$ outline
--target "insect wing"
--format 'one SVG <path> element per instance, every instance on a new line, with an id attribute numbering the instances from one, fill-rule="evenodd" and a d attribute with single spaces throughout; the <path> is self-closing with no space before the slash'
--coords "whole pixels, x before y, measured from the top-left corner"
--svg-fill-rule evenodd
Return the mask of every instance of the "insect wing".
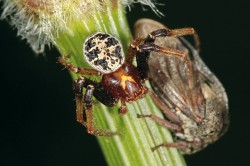
<path id="1" fill-rule="evenodd" d="M 223 135 L 227 130 L 229 126 L 228 97 L 221 83 L 205 64 L 200 57 L 198 53 L 189 42 L 182 38 L 170 37 L 165 37 L 163 38 L 156 38 L 155 43 L 158 45 L 175 49 L 186 52 L 188 56 L 188 60 L 191 64 L 191 78 L 187 67 L 183 60 L 172 56 L 168 56 L 153 52 L 150 55 L 148 61 L 150 82 L 154 91 L 163 102 L 175 113 L 179 110 L 188 117 L 188 122 L 183 122 L 188 124 L 193 122 L 197 123 L 198 127 L 196 130 L 194 137 L 198 137 L 205 143 L 199 147 L 194 147 L 193 151 L 183 153 L 193 153 L 207 146 L 206 145 L 215 141 Z M 135 38 L 145 38 L 148 34 L 157 29 L 166 28 L 165 26 L 155 21 L 147 19 L 140 19 L 135 25 Z"/>
<path id="2" fill-rule="evenodd" d="M 199 77 L 199 72 L 195 65 L 192 61 L 193 57 L 190 57 L 190 51 L 178 38 L 174 37 L 160 37 L 156 39 L 155 44 L 160 46 L 174 49 L 185 52 L 188 56 L 187 61 L 191 66 L 190 70 L 187 65 L 183 59 L 169 55 L 165 55 L 153 52 L 150 55 L 148 62 L 150 73 L 149 72 L 150 81 L 153 89 L 158 95 L 167 105 L 175 110 L 176 107 L 183 112 L 187 116 L 196 121 L 200 121 L 204 118 L 205 114 L 205 99 L 202 93 L 201 89 L 201 85 Z M 136 37 L 145 38 L 151 32 L 157 29 L 166 28 L 163 25 L 151 20 L 144 19 L 137 22 L 135 26 L 135 30 Z"/>

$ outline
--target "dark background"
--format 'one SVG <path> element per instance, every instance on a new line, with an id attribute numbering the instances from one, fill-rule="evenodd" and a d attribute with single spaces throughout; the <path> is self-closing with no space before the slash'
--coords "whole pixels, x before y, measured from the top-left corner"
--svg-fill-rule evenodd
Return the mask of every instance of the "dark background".
<path id="1" fill-rule="evenodd" d="M 69 74 L 57 63 L 55 57 L 59 54 L 55 49 L 47 50 L 45 56 L 36 56 L 25 42 L 16 37 L 16 31 L 9 26 L 6 21 L 0 21 L 0 31 L 1 35 L 0 42 L 0 79 L 1 106 L 0 117 L 0 165 L 42 165 L 46 166 L 51 165 L 106 165 L 102 154 L 94 137 L 86 134 L 85 129 L 75 121 L 74 106 L 74 97 L 71 88 L 71 80 Z M 194 27 L 199 33 L 201 40 L 201 56 L 209 67 L 220 79 L 228 93 L 230 110 L 231 124 L 228 132 L 220 140 L 199 153 L 185 157 L 188 165 L 192 166 L 245 165 L 250 165 L 247 161 L 249 161 L 250 120 L 250 111 L 249 107 L 250 99 L 249 94 L 250 76 L 249 72 L 250 62 L 250 12 L 247 3 L 242 1 L 220 0 L 205 1 L 191 0 L 188 2 L 174 0 L 165 2 L 162 0 L 167 5 L 158 7 L 166 16 L 159 18 L 149 10 L 145 12 L 141 12 L 141 5 L 136 5 L 128 14 L 128 18 L 131 28 L 137 19 L 145 17 L 154 19 L 159 21 L 171 28 Z"/>

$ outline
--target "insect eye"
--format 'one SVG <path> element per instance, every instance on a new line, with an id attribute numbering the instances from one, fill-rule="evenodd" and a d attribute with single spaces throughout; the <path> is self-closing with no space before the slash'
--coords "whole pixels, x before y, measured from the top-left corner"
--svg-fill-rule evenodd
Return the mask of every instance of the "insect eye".
<path id="1" fill-rule="evenodd" d="M 104 74 L 107 74 L 115 71 L 119 68 L 121 67 L 125 60 L 124 54 L 122 48 L 122 46 L 119 40 L 109 34 L 104 33 L 100 32 L 98 32 L 88 36 L 83 45 L 83 54 L 85 59 L 88 63 L 91 66 Z"/>

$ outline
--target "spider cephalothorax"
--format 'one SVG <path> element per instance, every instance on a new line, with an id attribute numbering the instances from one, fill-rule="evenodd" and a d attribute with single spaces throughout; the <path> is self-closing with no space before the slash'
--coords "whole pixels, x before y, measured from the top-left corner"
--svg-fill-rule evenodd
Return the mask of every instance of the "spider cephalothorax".
<path id="1" fill-rule="evenodd" d="M 115 106 L 120 99 L 121 105 L 119 112 L 121 114 L 125 114 L 127 110 L 125 103 L 135 101 L 145 96 L 148 90 L 143 84 L 148 78 L 148 73 L 147 60 L 151 52 L 158 52 L 165 56 L 171 56 L 178 57 L 183 60 L 187 67 L 190 66 L 186 60 L 186 56 L 184 52 L 173 49 L 158 46 L 153 43 L 156 37 L 187 35 L 194 35 L 195 31 L 191 28 L 185 28 L 183 29 L 175 30 L 159 29 L 150 33 L 146 38 L 137 39 L 131 44 L 126 57 L 124 55 L 121 43 L 117 38 L 107 33 L 99 32 L 93 34 L 87 37 L 83 45 L 83 50 L 84 58 L 88 64 L 95 69 L 89 69 L 77 67 L 68 62 L 65 58 L 60 57 L 59 62 L 73 72 L 83 75 L 101 75 L 102 79 L 100 83 L 92 81 L 89 79 L 82 76 L 74 82 L 73 87 L 76 97 L 77 117 L 77 121 L 87 127 L 88 133 L 95 135 L 101 135 L 106 136 L 116 134 L 113 132 L 96 129 L 94 126 L 92 115 L 92 96 L 96 97 L 99 101 L 108 106 Z M 86 122 L 83 117 L 83 103 L 85 105 Z M 137 67 L 132 64 L 133 57 L 136 57 Z M 83 88 L 87 89 L 83 100 Z"/>

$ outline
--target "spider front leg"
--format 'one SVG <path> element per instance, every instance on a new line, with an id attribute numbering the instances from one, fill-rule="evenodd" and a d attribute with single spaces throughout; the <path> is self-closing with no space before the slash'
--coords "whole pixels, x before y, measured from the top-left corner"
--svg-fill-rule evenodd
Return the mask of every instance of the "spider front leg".
<path id="1" fill-rule="evenodd" d="M 184 60 L 184 61 L 187 65 L 189 70 L 190 80 L 189 79 L 191 88 L 193 84 L 192 79 L 192 74 L 190 61 L 186 60 L 188 59 L 187 55 L 183 52 L 178 50 L 169 48 L 161 47 L 154 45 L 155 39 L 158 37 L 163 37 L 167 36 L 172 37 L 170 36 L 176 37 L 180 36 L 191 35 L 194 37 L 195 45 L 196 48 L 199 53 L 200 46 L 200 42 L 199 37 L 197 33 L 194 28 L 183 28 L 181 29 L 159 29 L 152 32 L 145 38 L 139 39 L 134 40 L 132 44 L 130 46 L 127 59 L 131 62 L 135 54 L 136 54 L 138 68 L 141 78 L 144 80 L 148 79 L 148 74 L 147 74 L 149 70 L 147 64 L 147 60 L 150 53 L 149 51 L 153 51 L 158 52 L 172 56 L 176 56 L 179 57 Z M 136 51 L 136 50 L 140 52 L 136 52 Z"/>
<path id="2" fill-rule="evenodd" d="M 192 35 L 194 37 L 195 45 L 196 50 L 199 52 L 200 48 L 200 42 L 199 37 L 197 33 L 194 28 L 183 28 L 181 29 L 159 29 L 152 32 L 146 37 L 148 38 L 145 38 L 145 43 L 154 42 L 157 36 L 158 37 L 172 36 L 175 37 L 181 36 Z"/>
<path id="3" fill-rule="evenodd" d="M 120 116 L 121 115 L 125 115 L 127 113 L 127 109 L 126 104 L 124 100 L 121 100 L 121 107 L 120 107 L 118 112 Z"/>
<path id="4" fill-rule="evenodd" d="M 91 84 L 87 84 L 93 82 L 83 77 L 80 77 L 78 80 L 73 83 L 73 89 L 75 94 L 76 102 L 76 113 L 77 121 L 86 127 L 88 133 L 97 136 L 111 136 L 119 134 L 119 133 L 106 130 L 96 129 L 94 124 L 93 119 L 92 102 L 93 104 L 92 98 L 95 91 L 95 86 L 97 85 Z M 83 87 L 87 88 L 86 89 L 86 91 L 83 99 L 83 96 Z M 84 121 L 83 116 L 84 113 L 82 112 L 85 110 L 86 120 L 87 121 Z M 101 98 L 102 98 L 108 94 L 104 93 L 103 94 L 99 94 Z M 103 104 L 107 104 L 109 102 L 113 103 L 117 101 L 105 101 L 107 102 Z M 100 93 L 101 91 L 97 86 L 97 94 L 98 92 Z M 107 99 L 109 98 L 108 96 Z M 85 109 L 84 108 L 85 105 Z"/>
<path id="5" fill-rule="evenodd" d="M 139 45 L 135 46 L 135 47 L 138 52 L 136 55 L 138 67 L 137 67 L 141 76 L 143 79 L 147 79 L 148 78 L 148 74 L 149 68 L 148 70 L 147 60 L 150 53 L 151 51 L 161 53 L 167 56 L 177 57 L 183 60 L 183 61 L 187 66 L 188 71 L 190 79 L 189 80 L 189 85 L 191 89 L 193 86 L 193 77 L 191 61 L 186 53 L 178 50 L 169 48 L 167 47 L 163 47 L 156 45 L 153 43 L 146 43 Z"/>
<path id="6" fill-rule="evenodd" d="M 192 35 L 194 39 L 195 45 L 196 50 L 199 52 L 200 48 L 200 40 L 198 35 L 194 28 L 183 28 L 179 29 L 159 29 L 152 32 L 145 38 L 137 39 L 134 40 L 130 46 L 128 53 L 127 61 L 132 62 L 133 58 L 136 53 L 136 51 L 134 48 L 139 45 L 145 43 L 154 43 L 156 38 L 159 37 L 167 37 L 165 36 L 173 37 L 184 36 L 188 35 Z"/>
<path id="7" fill-rule="evenodd" d="M 146 44 L 142 44 L 136 47 L 137 51 L 140 52 L 150 52 L 152 51 L 161 53 L 166 54 L 170 56 L 178 57 L 182 59 L 185 63 L 187 62 L 187 58 L 188 58 L 186 54 L 184 54 L 186 53 L 175 49 L 172 49 L 167 47 L 163 47 L 156 45 L 153 43 L 144 43 Z"/>

